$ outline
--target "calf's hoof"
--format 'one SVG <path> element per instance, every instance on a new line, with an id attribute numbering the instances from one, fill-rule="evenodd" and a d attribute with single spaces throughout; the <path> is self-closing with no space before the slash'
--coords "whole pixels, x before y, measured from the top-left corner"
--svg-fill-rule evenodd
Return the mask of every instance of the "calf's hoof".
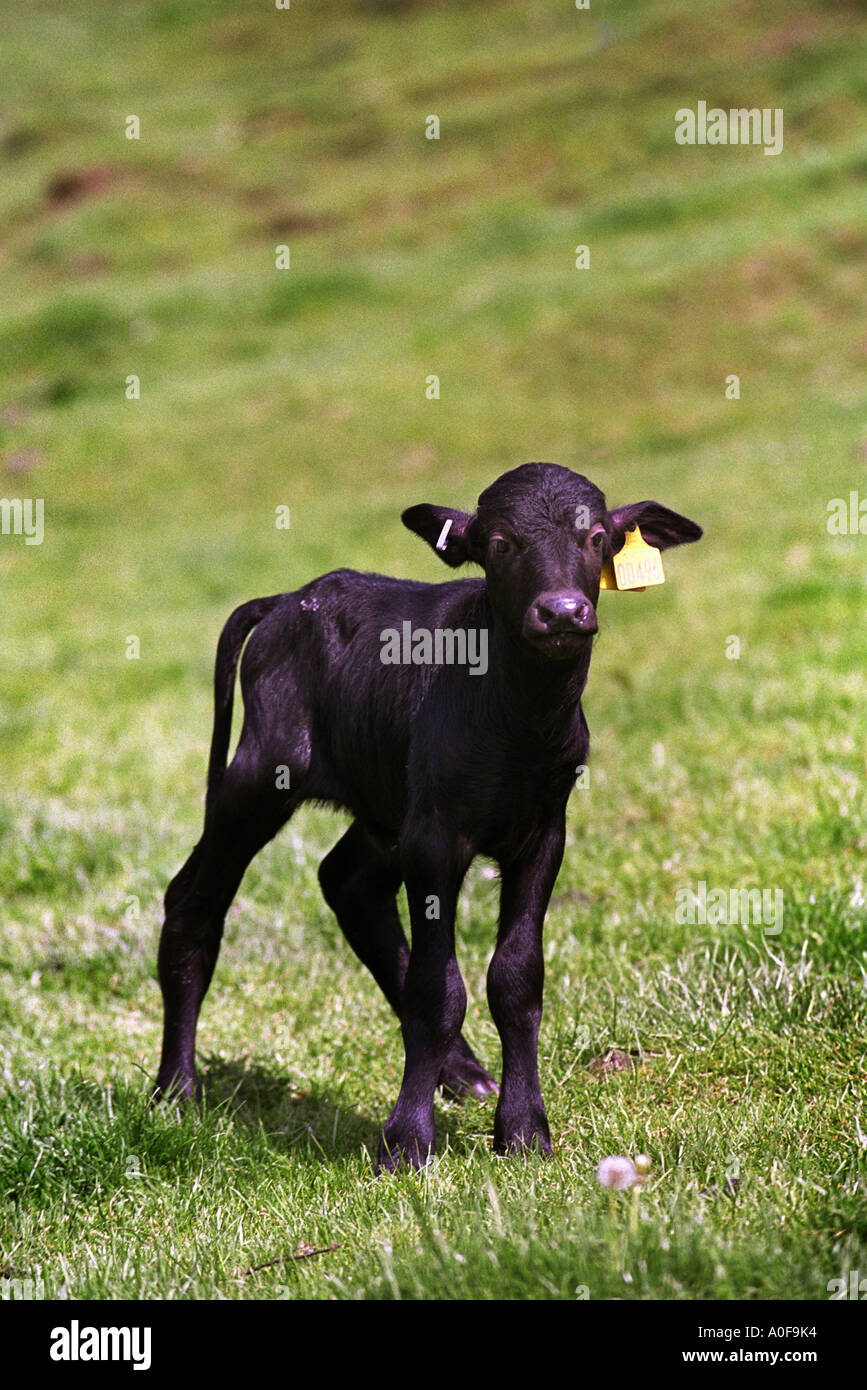
<path id="1" fill-rule="evenodd" d="M 151 1097 L 151 1104 L 155 1105 L 163 1101 L 177 1102 L 183 1106 L 198 1104 L 201 1099 L 201 1084 L 196 1074 L 186 1076 L 173 1072 L 165 1072 L 161 1070 L 155 1082 Z"/>
<path id="2" fill-rule="evenodd" d="M 404 1132 L 396 1126 L 389 1126 L 383 1133 L 380 1142 L 375 1172 L 378 1177 L 387 1172 L 396 1172 L 404 1168 L 415 1171 L 422 1169 L 429 1162 L 434 1150 L 434 1136 L 432 1132 L 428 1135 L 422 1135 L 418 1131 L 408 1129 Z"/>
<path id="3" fill-rule="evenodd" d="M 439 1087 L 445 1097 L 455 1100 L 462 1100 L 468 1095 L 482 1096 L 499 1094 L 499 1088 L 495 1080 L 480 1063 L 467 1045 L 463 1044 L 453 1050 L 443 1065 L 438 1082 Z"/>
<path id="4" fill-rule="evenodd" d="M 547 1121 L 543 1119 L 532 1122 L 525 1122 L 509 1126 L 495 1123 L 494 1138 L 494 1152 L 500 1155 L 523 1156 L 534 1154 L 544 1157 L 554 1156 Z"/>

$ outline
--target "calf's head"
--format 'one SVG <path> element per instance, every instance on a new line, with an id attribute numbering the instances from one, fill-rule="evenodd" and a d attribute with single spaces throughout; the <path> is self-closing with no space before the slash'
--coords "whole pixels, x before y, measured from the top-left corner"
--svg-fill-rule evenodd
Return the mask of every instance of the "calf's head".
<path id="1" fill-rule="evenodd" d="M 449 566 L 457 567 L 471 560 L 484 568 L 491 605 L 499 622 L 540 659 L 569 660 L 584 654 L 597 628 L 596 608 L 603 565 L 622 548 L 627 532 L 638 525 L 646 542 L 660 550 L 700 539 L 700 526 L 652 500 L 608 509 L 603 493 L 583 476 L 551 463 L 527 463 L 502 475 L 481 494 L 475 514 L 428 504 L 415 505 L 402 513 L 403 524 L 426 540 Z"/>

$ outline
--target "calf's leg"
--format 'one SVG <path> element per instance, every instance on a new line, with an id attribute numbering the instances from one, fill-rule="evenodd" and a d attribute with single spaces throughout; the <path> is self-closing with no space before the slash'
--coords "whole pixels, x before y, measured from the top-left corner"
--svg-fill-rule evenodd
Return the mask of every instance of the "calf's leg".
<path id="1" fill-rule="evenodd" d="M 416 824 L 400 848 L 411 921 L 412 944 L 404 981 L 400 1018 L 405 1050 L 404 1076 L 397 1103 L 384 1126 L 376 1171 L 393 1170 L 403 1164 L 420 1169 L 435 1149 L 434 1095 L 445 1061 L 459 1040 L 466 1006 L 466 993 L 454 952 L 454 925 L 457 897 L 468 862 L 459 862 L 435 821 Z"/>
<path id="2" fill-rule="evenodd" d="M 537 1056 L 539 1027 L 541 1022 L 544 968 L 541 934 L 549 898 L 562 860 L 565 837 L 563 825 L 554 826 L 534 850 L 501 867 L 502 880 L 499 933 L 488 974 L 488 998 L 492 1014 L 501 1038 L 503 1053 L 502 1085 L 495 1118 L 494 1147 L 498 1153 L 513 1153 L 535 1148 L 545 1153 L 552 1153 L 548 1123 L 539 1084 Z"/>
<path id="3" fill-rule="evenodd" d="M 334 912 L 353 951 L 372 974 L 397 1016 L 401 1017 L 403 992 L 410 951 L 399 916 L 396 898 L 402 879 L 399 857 L 378 846 L 356 821 L 321 863 L 319 877 L 325 899 Z M 443 1063 L 438 1080 L 439 1087 L 448 1095 L 457 1098 L 471 1092 L 481 1095 L 497 1092 L 496 1082 L 482 1066 L 463 1037 L 459 1036 Z"/>
<path id="4" fill-rule="evenodd" d="M 208 814 L 202 839 L 168 888 L 165 899 L 166 913 L 158 952 L 158 971 L 164 1004 L 164 1028 L 161 1060 L 154 1095 L 198 1096 L 200 1088 L 195 1065 L 195 1036 L 199 1011 L 217 961 L 225 916 L 250 862 L 288 818 L 298 801 L 289 802 L 269 787 L 263 795 L 244 781 L 244 760 L 236 757 Z"/>

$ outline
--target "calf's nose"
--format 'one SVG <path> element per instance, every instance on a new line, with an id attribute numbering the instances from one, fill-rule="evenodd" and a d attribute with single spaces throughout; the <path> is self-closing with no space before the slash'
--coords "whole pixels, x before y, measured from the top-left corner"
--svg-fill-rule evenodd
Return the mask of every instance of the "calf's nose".
<path id="1" fill-rule="evenodd" d="M 597 620 L 594 606 L 582 593 L 568 590 L 546 592 L 539 595 L 531 606 L 528 615 L 529 627 L 539 634 L 576 633 L 591 635 L 597 631 Z"/>

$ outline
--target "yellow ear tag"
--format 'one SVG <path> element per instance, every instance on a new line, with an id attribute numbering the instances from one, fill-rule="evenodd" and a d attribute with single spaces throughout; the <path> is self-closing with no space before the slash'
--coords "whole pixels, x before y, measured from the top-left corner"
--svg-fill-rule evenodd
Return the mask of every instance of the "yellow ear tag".
<path id="1" fill-rule="evenodd" d="M 613 558 L 613 563 L 604 565 L 600 585 L 600 589 L 639 590 L 665 582 L 660 551 L 646 543 L 642 537 L 638 525 L 627 533 L 623 547 Z"/>

